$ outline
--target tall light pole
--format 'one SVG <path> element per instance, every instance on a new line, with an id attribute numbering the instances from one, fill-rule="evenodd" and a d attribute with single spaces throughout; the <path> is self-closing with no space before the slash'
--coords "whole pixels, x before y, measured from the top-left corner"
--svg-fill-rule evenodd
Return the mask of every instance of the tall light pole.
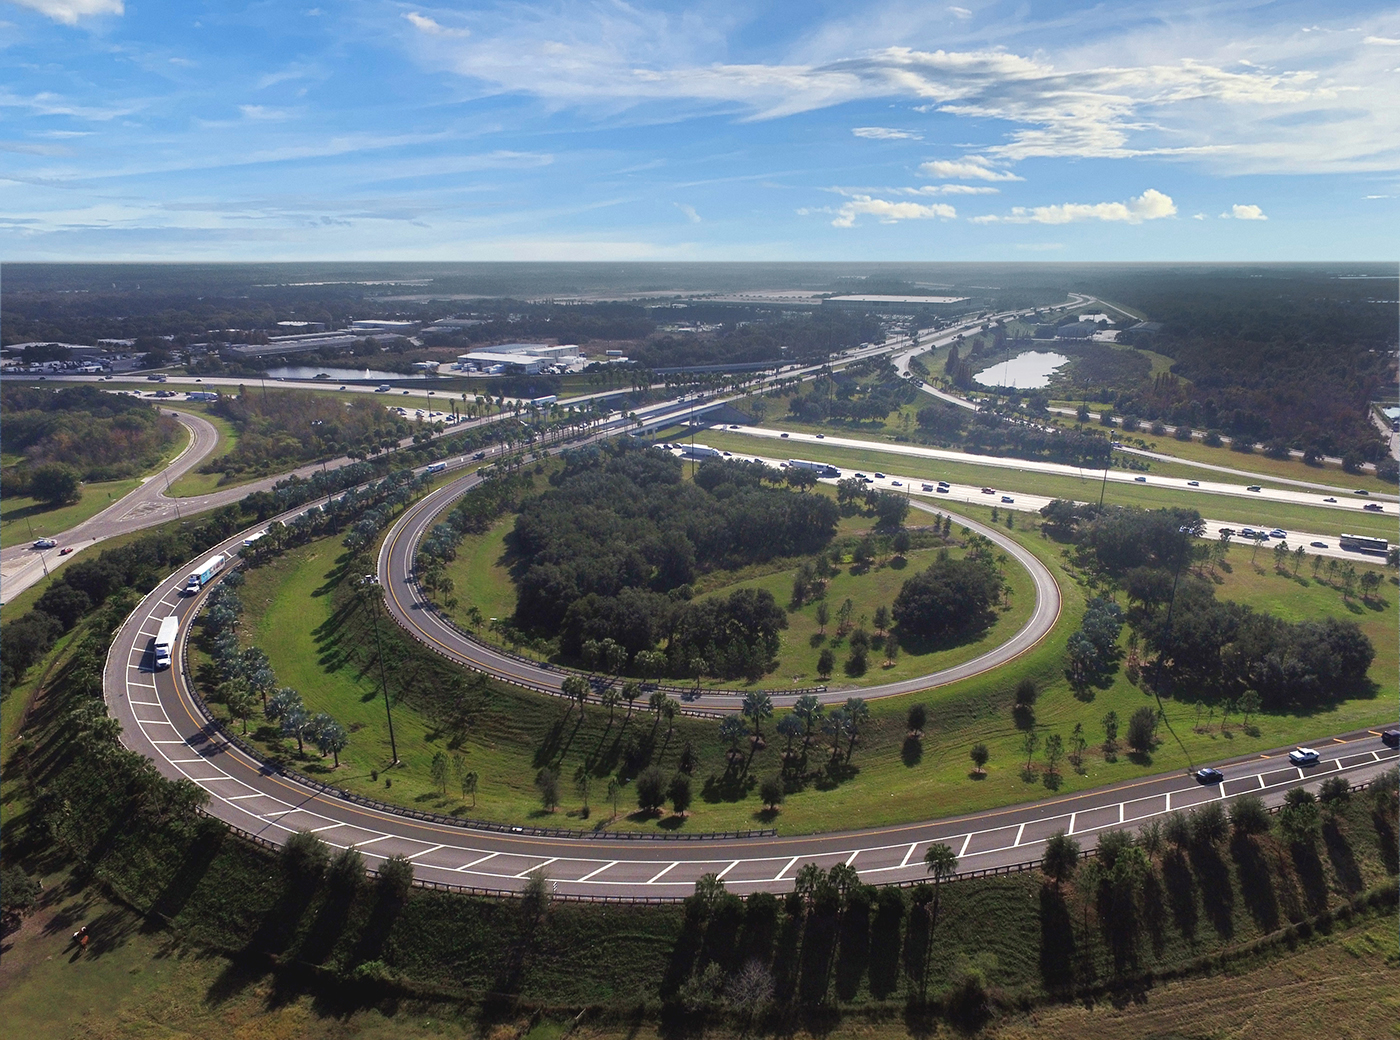
<path id="1" fill-rule="evenodd" d="M 1189 542 L 1185 552 L 1178 557 L 1165 625 L 1163 644 L 1159 647 L 1153 682 L 1153 691 L 1158 707 L 1158 716 L 1166 723 L 1166 713 L 1160 694 L 1160 679 L 1163 660 L 1169 644 L 1175 597 L 1179 580 L 1180 572 L 1185 561 L 1185 555 L 1191 551 Z M 1177 740 L 1188 760 L 1188 766 L 1192 765 L 1190 753 L 1167 721 L 1167 728 Z M 1180 526 L 1177 532 L 1193 538 L 1196 534 L 1196 529 L 1192 527 Z"/>
<path id="2" fill-rule="evenodd" d="M 370 591 L 372 621 L 375 633 L 377 655 L 388 724 L 388 732 L 391 745 L 391 766 L 399 764 L 392 721 L 391 705 L 377 620 L 380 603 L 378 595 Z M 362 589 L 380 585 L 377 575 L 365 575 L 361 580 Z"/>

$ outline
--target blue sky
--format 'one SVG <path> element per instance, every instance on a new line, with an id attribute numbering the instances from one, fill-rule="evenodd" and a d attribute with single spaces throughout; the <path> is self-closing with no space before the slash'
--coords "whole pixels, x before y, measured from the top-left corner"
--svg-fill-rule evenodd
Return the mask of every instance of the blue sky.
<path id="1" fill-rule="evenodd" d="M 15 260 L 229 259 L 646 260 L 1394 260 L 1400 235 L 1400 7 L 1356 3 L 1043 3 L 777 2 L 625 3 L 612 0 L 414 4 L 369 0 L 243 3 L 147 0 L 0 0 L 0 258 Z"/>

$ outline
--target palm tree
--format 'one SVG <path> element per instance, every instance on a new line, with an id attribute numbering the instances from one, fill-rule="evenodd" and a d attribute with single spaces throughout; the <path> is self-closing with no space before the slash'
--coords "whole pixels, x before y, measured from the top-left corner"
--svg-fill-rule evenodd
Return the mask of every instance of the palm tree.
<path id="1" fill-rule="evenodd" d="M 824 711 L 824 707 L 815 695 L 804 695 L 797 700 L 793 708 L 793 713 L 804 723 L 804 737 L 803 752 L 805 756 L 809 747 L 811 734 L 818 720 Z"/>
<path id="2" fill-rule="evenodd" d="M 753 724 L 755 741 L 762 740 L 761 729 L 761 721 L 771 716 L 773 712 L 772 700 L 769 694 L 763 691 L 752 691 L 745 695 L 742 708 L 742 714 L 751 719 Z"/>
<path id="3" fill-rule="evenodd" d="M 957 864 L 957 857 L 949 845 L 934 842 L 927 850 L 924 857 L 924 863 L 928 872 L 934 877 L 934 900 L 930 928 L 936 926 L 940 905 L 940 884 L 955 873 Z"/>
<path id="4" fill-rule="evenodd" d="M 846 724 L 849 731 L 849 744 L 846 758 L 849 763 L 858 734 L 859 728 L 869 720 L 870 714 L 868 706 L 863 698 L 853 697 L 848 699 L 845 706 Z"/>

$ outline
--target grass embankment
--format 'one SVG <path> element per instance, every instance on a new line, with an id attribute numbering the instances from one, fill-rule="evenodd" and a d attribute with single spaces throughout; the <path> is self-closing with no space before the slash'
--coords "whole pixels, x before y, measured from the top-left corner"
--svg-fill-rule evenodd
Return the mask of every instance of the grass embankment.
<path id="1" fill-rule="evenodd" d="M 788 604 L 788 628 L 782 631 L 776 667 L 758 681 L 712 679 L 701 682 L 702 688 L 782 690 L 824 684 L 833 689 L 850 687 L 854 695 L 864 687 L 916 677 L 959 664 L 1002 644 L 1023 626 L 1034 608 L 1034 585 L 1029 575 L 1012 561 L 1002 571 L 1011 589 L 993 624 L 977 638 L 956 647 L 915 651 L 903 646 L 894 665 L 886 668 L 880 648 L 872 651 L 870 667 L 861 675 L 842 670 L 847 654 L 847 639 L 837 636 L 836 611 L 848 597 L 852 603 L 852 623 L 876 635 L 871 619 L 877 607 L 890 607 L 903 582 L 931 563 L 939 550 L 935 547 L 909 552 L 904 558 L 886 553 L 870 567 L 857 566 L 849 557 L 829 583 L 823 600 L 831 616 L 825 627 L 817 622 L 817 601 L 795 609 L 790 604 L 797 568 L 789 561 L 746 569 L 759 572 L 753 576 L 723 572 L 706 576 L 698 583 L 699 599 L 727 596 L 742 588 L 765 589 L 781 604 Z M 453 620 L 468 629 L 467 610 L 474 605 L 487 620 L 512 617 L 517 602 L 510 574 L 516 562 L 509 550 L 509 535 L 515 521 L 512 516 L 501 521 L 485 534 L 465 538 L 447 572 L 454 582 L 459 603 Z M 870 529 L 871 520 L 861 517 L 846 517 L 837 538 L 858 535 Z M 818 673 L 818 658 L 823 649 L 832 649 L 838 666 L 829 677 Z M 913 527 L 932 522 L 934 517 L 915 511 L 909 519 Z M 480 637 L 492 642 L 490 628 L 482 628 Z M 952 556 L 960 558 L 963 550 L 953 547 Z M 547 655 L 521 650 L 540 659 Z"/>
<path id="2" fill-rule="evenodd" d="M 612 815 L 600 794 L 612 774 L 636 775 L 626 763 L 651 760 L 673 771 L 687 741 L 697 757 L 695 805 L 686 821 L 623 816 L 608 827 L 650 828 L 667 823 L 695 830 L 746 828 L 769 822 L 752 789 L 756 779 L 778 770 L 782 742 L 767 722 L 768 744 L 738 777 L 728 774 L 716 723 L 681 718 L 673 735 L 644 709 L 627 721 L 592 705 L 582 720 L 562 701 L 502 687 L 470 703 L 470 722 L 454 730 L 443 718 L 444 695 L 462 674 L 406 639 L 393 624 L 380 620 L 391 686 L 409 694 L 394 716 L 403 768 L 394 770 L 392 789 L 368 775 L 389 761 L 387 731 L 371 652 L 374 636 L 367 617 L 357 615 L 335 560 L 339 544 L 322 542 L 298 550 L 251 575 L 241 595 L 246 606 L 245 636 L 267 651 L 281 682 L 299 688 L 312 711 L 329 711 L 354 731 L 334 783 L 406 805 L 491 819 L 587 827 Z M 838 784 L 813 782 L 789 794 L 775 823 L 785 833 L 885 825 L 1034 800 L 1051 788 L 1067 793 L 1384 722 L 1392 716 L 1393 701 L 1367 693 L 1315 713 L 1255 716 L 1248 734 L 1237 719 L 1222 730 L 1216 721 L 1198 731 L 1194 704 L 1167 700 L 1167 720 L 1185 747 L 1168 738 L 1149 757 L 1108 760 L 1097 747 L 1104 737 L 1100 720 L 1111 709 L 1123 720 L 1153 698 L 1119 671 L 1080 700 L 1064 677 L 1065 641 L 1078 626 L 1087 594 L 1064 570 L 1060 546 L 1028 531 L 1011 533 L 1054 571 L 1064 593 L 1064 614 L 1046 641 L 996 672 L 914 695 L 871 702 L 872 719 L 861 735 L 853 761 L 858 771 Z M 1378 651 L 1369 676 L 1380 691 L 1397 685 L 1396 588 L 1388 579 L 1369 606 L 1302 575 L 1299 581 L 1252 571 L 1246 547 L 1232 547 L 1217 595 L 1293 615 L 1357 617 Z M 1011 692 L 1024 676 L 1035 679 L 1043 690 L 1034 710 L 1036 728 L 1065 737 L 1080 723 L 1090 744 L 1081 773 L 1062 764 L 1058 776 L 1047 779 L 1040 759 L 1029 783 L 1021 778 L 1023 736 L 1010 713 Z M 455 746 L 481 778 L 476 804 L 433 787 L 428 767 L 434 753 Z M 541 813 L 532 780 L 546 764 L 568 779 L 582 765 L 594 778 L 589 819 L 581 815 L 582 799 L 567 783 L 559 812 Z M 930 717 L 923 741 L 905 744 L 905 712 L 915 702 L 928 704 Z M 977 741 L 988 744 L 992 760 L 984 780 L 969 777 L 968 749 Z M 814 768 L 825 760 L 818 736 L 808 757 Z M 288 745 L 269 731 L 268 747 L 286 755 Z M 975 520 L 990 521 L 988 507 L 965 510 Z M 624 814 L 636 804 L 630 789 L 620 800 Z M 300 768 L 324 769 L 315 759 Z"/>
<path id="3" fill-rule="evenodd" d="M 48 960 L 26 953 L 14 970 L 31 985 L 4 987 L 22 1019 L 51 1029 L 57 1002 L 40 998 L 50 984 L 88 977 L 97 1002 L 174 1000 L 195 985 L 193 1007 L 243 1007 L 243 995 L 264 986 L 269 954 L 280 959 L 279 1004 L 316 981 L 301 965 L 323 972 L 316 994 L 330 1014 L 363 1013 L 398 995 L 484 1000 L 483 1018 L 537 1008 L 562 1014 L 591 1005 L 615 1022 L 722 1015 L 726 983 L 753 961 L 772 994 L 755 1008 L 761 1030 L 789 1025 L 818 1008 L 827 1027 L 931 1001 L 967 1015 L 984 996 L 1014 1006 L 1077 993 L 1143 992 L 1158 977 L 1257 963 L 1298 944 L 1320 945 L 1358 919 L 1367 930 L 1394 909 L 1394 800 L 1359 796 L 1326 817 L 1318 837 L 1295 847 L 1271 833 L 1162 846 L 1150 852 L 1135 880 L 1107 891 L 1090 866 L 1060 889 L 1032 873 L 945 885 L 935 926 L 897 890 L 877 899 L 862 889 L 845 901 L 786 908 L 771 900 L 721 900 L 709 914 L 686 915 L 679 907 L 543 906 L 419 891 L 402 899 L 361 881 L 279 870 L 271 856 L 229 836 L 216 825 L 165 812 L 123 775 L 120 757 L 71 754 L 86 738 L 63 723 L 70 701 L 47 703 L 32 732 L 43 753 L 29 758 L 28 775 L 54 792 L 53 820 L 35 814 L 5 838 L 31 871 L 59 874 L 74 857 L 133 908 L 169 923 L 165 953 L 179 964 L 202 948 L 240 957 L 212 972 L 192 963 L 187 982 L 164 972 L 132 980 L 124 996 L 105 958 L 136 964 L 143 953 L 138 919 L 73 888 L 51 885 Z M 67 929 L 79 920 L 90 924 L 94 942 L 84 956 L 65 948 Z M 1363 956 L 1388 949 L 1366 938 L 1346 937 Z M 177 1001 L 171 1013 L 187 1023 L 200 1018 Z M 970 984 L 976 997 L 971 1009 L 955 999 Z M 348 974 L 349 987 L 325 984 Z"/>
<path id="4" fill-rule="evenodd" d="M 110 506 L 141 484 L 139 477 L 83 484 L 78 502 L 55 507 L 27 496 L 6 496 L 0 509 L 0 546 L 6 548 L 42 537 L 56 536 L 87 520 Z"/>
<path id="5" fill-rule="evenodd" d="M 336 1001 L 324 993 L 288 986 L 285 980 L 180 946 L 172 949 L 167 935 L 143 931 L 136 916 L 99 901 L 68 896 L 26 923 L 7 954 L 0 994 L 0 1016 L 28 1040 L 66 1040 L 80 1030 L 88 1036 L 182 1036 L 299 1037 L 308 1040 L 456 1040 L 477 1040 L 483 1028 L 478 1008 L 444 1001 L 406 1001 L 380 1007 Z M 1205 1036 L 1234 1040 L 1250 1037 L 1334 1036 L 1344 1040 L 1370 1040 L 1391 1031 L 1400 967 L 1393 924 L 1371 919 L 1220 972 L 1171 981 L 1137 994 L 1134 999 L 1043 1005 L 1028 1013 L 1011 1013 L 988 1024 L 980 1034 L 990 1040 L 1078 1040 L 1088 1035 L 1107 1040 L 1140 1040 L 1144 1037 Z M 579 1040 L 661 1040 L 675 1031 L 653 1020 L 619 1021 L 612 1016 L 591 1016 L 574 1029 L 569 1016 L 536 1018 L 522 1010 L 499 1025 L 521 1040 L 554 1040 L 565 1033 Z M 914 1034 L 900 1018 L 853 1016 L 843 1021 L 781 1031 L 793 1040 L 901 1040 Z M 122 932 L 101 955 L 72 960 L 66 955 L 67 919 L 104 917 Z M 753 1036 L 751 1029 L 715 1022 L 704 1033 L 715 1040 Z M 44 930 L 48 922 L 60 920 L 63 928 Z"/>
<path id="6" fill-rule="evenodd" d="M 207 407 L 190 406 L 179 409 L 192 411 L 213 425 L 219 434 L 215 449 L 201 465 L 183 475 L 170 485 L 167 496 L 181 498 L 200 496 L 225 487 L 229 487 L 259 479 L 256 475 L 244 476 L 226 483 L 221 483 L 224 475 L 220 473 L 205 473 L 199 471 L 206 465 L 224 457 L 238 445 L 238 434 L 232 424 L 222 417 L 211 413 Z"/>
<path id="7" fill-rule="evenodd" d="M 1006 1018 L 992 1024 L 1009 1030 L 1037 1025 L 1042 1015 L 1065 1035 L 1099 1021 L 1086 1005 L 1056 1004 L 1058 998 L 1133 995 L 1134 1009 L 1101 1010 L 1117 1036 L 1160 1007 L 1173 1025 L 1195 1020 L 1182 994 L 1198 983 L 1162 979 L 1203 974 L 1203 992 L 1227 992 L 1216 976 L 1262 966 L 1284 999 L 1302 992 L 1279 972 L 1299 971 L 1319 994 L 1337 992 L 1331 972 L 1310 971 L 1318 961 L 1348 975 L 1344 989 L 1355 998 L 1394 988 L 1395 797 L 1357 796 L 1324 817 L 1319 835 L 1294 846 L 1274 832 L 1155 848 L 1134 881 L 1104 888 L 1088 866 L 1060 889 L 1033 873 L 945 885 L 935 929 L 908 899 L 857 893 L 843 905 L 820 902 L 801 913 L 767 900 L 723 900 L 707 915 L 686 916 L 678 907 L 545 906 L 415 891 L 404 900 L 370 884 L 280 869 L 272 857 L 186 814 L 164 782 L 137 783 L 131 756 L 72 720 L 69 711 L 91 701 L 86 685 L 102 658 L 104 630 L 122 611 L 115 607 L 77 628 L 78 649 L 57 651 L 22 761 L 6 760 L 7 805 L 22 811 L 3 831 L 6 860 L 49 879 L 42 907 L 16 938 L 0 970 L 0 1015 L 36 1038 L 70 1034 L 77 1018 L 85 1033 L 224 1030 L 249 1035 L 450 1035 L 467 1025 L 477 1037 L 501 1023 L 546 1039 L 581 1007 L 595 1008 L 587 1036 L 644 1035 L 682 1020 L 692 1027 L 788 1035 L 796 1023 L 829 1035 L 941 1031 L 940 1005 L 966 1024 L 985 995 L 997 1009 L 1036 1006 L 1033 1019 Z M 751 1021 L 731 1006 L 731 980 L 754 961 L 748 976 L 772 987 Z M 67 934 L 79 923 L 89 924 L 93 940 L 85 954 L 72 949 Z M 115 905 L 70 878 L 96 879 L 126 905 Z M 1246 1006 L 1236 995 L 1228 1013 L 1243 1017 Z M 50 795 L 29 805 L 26 795 L 39 789 Z"/>
<path id="8" fill-rule="evenodd" d="M 965 485 L 993 487 L 1002 492 L 1031 494 L 1097 502 L 1102 486 L 1102 471 L 1084 470 L 1084 477 L 1061 476 L 1004 467 L 947 461 L 873 449 L 858 449 L 806 442 L 795 443 L 746 436 L 739 432 L 708 430 L 699 436 L 707 445 L 739 455 L 775 457 L 790 455 L 833 464 L 847 471 L 884 471 L 921 480 L 944 480 Z M 1390 513 L 1373 515 L 1365 512 L 1260 500 L 1127 483 L 1109 482 L 1104 493 L 1104 504 L 1134 506 L 1151 509 L 1175 506 L 1197 509 L 1206 518 L 1248 526 L 1262 524 L 1333 536 L 1345 532 L 1396 540 L 1395 506 L 1387 503 Z"/>

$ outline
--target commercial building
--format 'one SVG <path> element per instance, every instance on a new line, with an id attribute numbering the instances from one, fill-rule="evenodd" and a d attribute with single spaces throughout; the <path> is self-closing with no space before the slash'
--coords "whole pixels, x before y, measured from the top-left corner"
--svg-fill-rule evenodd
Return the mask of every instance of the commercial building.
<path id="1" fill-rule="evenodd" d="M 579 357 L 580 352 L 577 345 L 552 345 L 537 343 L 508 343 L 482 347 L 458 357 L 456 367 L 463 370 L 481 370 L 489 373 L 534 374 L 553 366 Z"/>

